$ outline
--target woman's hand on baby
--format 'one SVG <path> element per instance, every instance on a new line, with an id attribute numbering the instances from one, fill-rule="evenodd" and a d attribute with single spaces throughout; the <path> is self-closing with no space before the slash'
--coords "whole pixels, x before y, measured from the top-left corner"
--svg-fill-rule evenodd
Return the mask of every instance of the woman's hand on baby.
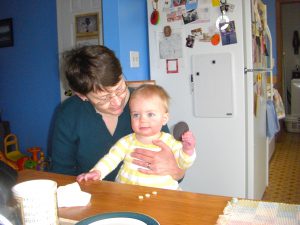
<path id="1" fill-rule="evenodd" d="M 77 176 L 77 179 L 76 177 L 77 182 L 80 182 L 84 180 L 84 181 L 93 180 L 93 181 L 101 179 L 100 178 L 100 171 L 94 170 L 92 171 L 87 173 L 83 173 Z"/>
<path id="2" fill-rule="evenodd" d="M 140 166 L 145 167 L 145 169 L 139 168 L 138 170 L 143 173 L 147 174 L 160 175 L 171 175 L 174 179 L 178 180 L 182 178 L 184 175 L 185 171 L 179 168 L 175 158 L 174 155 L 171 150 L 163 141 L 159 140 L 156 140 L 152 142 L 154 144 L 161 148 L 162 149 L 158 152 L 153 151 L 144 149 L 135 149 L 135 150 L 131 155 L 134 159 L 133 158 L 133 163 Z"/>
<path id="3" fill-rule="evenodd" d="M 182 136 L 182 140 L 183 150 L 186 154 L 191 155 L 194 153 L 195 145 L 196 143 L 195 138 L 192 132 L 190 131 L 185 132 Z"/>

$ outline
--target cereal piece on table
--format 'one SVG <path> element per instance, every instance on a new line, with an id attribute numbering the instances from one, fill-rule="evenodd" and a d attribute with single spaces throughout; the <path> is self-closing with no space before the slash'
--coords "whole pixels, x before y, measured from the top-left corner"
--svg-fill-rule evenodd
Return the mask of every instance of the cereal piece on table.
<path id="1" fill-rule="evenodd" d="M 152 191 L 153 196 L 154 195 L 157 195 L 157 191 Z"/>
<path id="2" fill-rule="evenodd" d="M 146 193 L 145 196 L 146 198 L 150 198 L 150 194 L 148 193 Z"/>
<path id="3" fill-rule="evenodd" d="M 138 197 L 141 201 L 144 197 L 142 195 L 139 195 Z"/>

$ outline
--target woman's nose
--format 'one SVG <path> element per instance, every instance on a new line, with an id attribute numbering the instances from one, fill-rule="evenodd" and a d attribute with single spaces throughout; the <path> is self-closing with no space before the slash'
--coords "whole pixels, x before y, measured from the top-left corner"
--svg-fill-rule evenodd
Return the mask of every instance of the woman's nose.
<path id="1" fill-rule="evenodd" d="M 120 96 L 115 95 L 113 96 L 111 96 L 110 103 L 111 105 L 116 106 L 120 106 L 122 102 L 122 98 L 118 97 Z"/>

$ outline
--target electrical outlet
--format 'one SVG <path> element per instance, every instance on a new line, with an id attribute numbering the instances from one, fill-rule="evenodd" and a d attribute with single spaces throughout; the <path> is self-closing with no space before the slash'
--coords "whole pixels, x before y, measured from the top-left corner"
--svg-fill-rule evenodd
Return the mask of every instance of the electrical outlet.
<path id="1" fill-rule="evenodd" d="M 130 67 L 133 68 L 138 68 L 139 66 L 139 52 L 137 51 L 130 51 Z"/>

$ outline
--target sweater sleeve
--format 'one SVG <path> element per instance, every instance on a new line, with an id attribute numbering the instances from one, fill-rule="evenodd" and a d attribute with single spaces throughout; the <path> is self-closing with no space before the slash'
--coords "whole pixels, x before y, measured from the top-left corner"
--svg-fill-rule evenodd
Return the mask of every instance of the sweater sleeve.
<path id="1" fill-rule="evenodd" d="M 182 143 L 174 139 L 173 138 L 173 143 L 171 148 L 173 152 L 176 159 L 177 163 L 180 168 L 185 170 L 192 166 L 196 158 L 196 153 L 195 149 L 193 155 L 190 155 L 186 154 L 183 150 Z"/>
<path id="2" fill-rule="evenodd" d="M 76 137 L 72 130 L 74 129 L 72 124 L 68 123 L 67 116 L 62 113 L 58 114 L 55 122 L 54 127 L 51 145 L 51 166 L 50 170 L 53 172 L 58 173 L 72 175 L 78 175 L 76 164 L 76 151 L 77 153 Z"/>
<path id="3" fill-rule="evenodd" d="M 196 152 L 194 150 L 194 154 L 192 155 L 191 156 L 185 153 L 184 153 L 183 149 L 182 142 L 176 140 L 171 134 L 163 132 L 160 138 L 163 142 L 169 146 L 173 153 L 177 163 L 179 167 L 180 168 L 184 170 L 185 170 L 191 166 L 195 160 L 196 156 Z"/>
<path id="4" fill-rule="evenodd" d="M 182 147 L 179 152 L 179 156 L 178 163 L 179 167 L 183 169 L 187 169 L 187 168 L 191 167 L 195 160 L 196 156 L 196 152 L 195 149 L 193 155 L 189 155 L 185 153 L 182 149 Z"/>

